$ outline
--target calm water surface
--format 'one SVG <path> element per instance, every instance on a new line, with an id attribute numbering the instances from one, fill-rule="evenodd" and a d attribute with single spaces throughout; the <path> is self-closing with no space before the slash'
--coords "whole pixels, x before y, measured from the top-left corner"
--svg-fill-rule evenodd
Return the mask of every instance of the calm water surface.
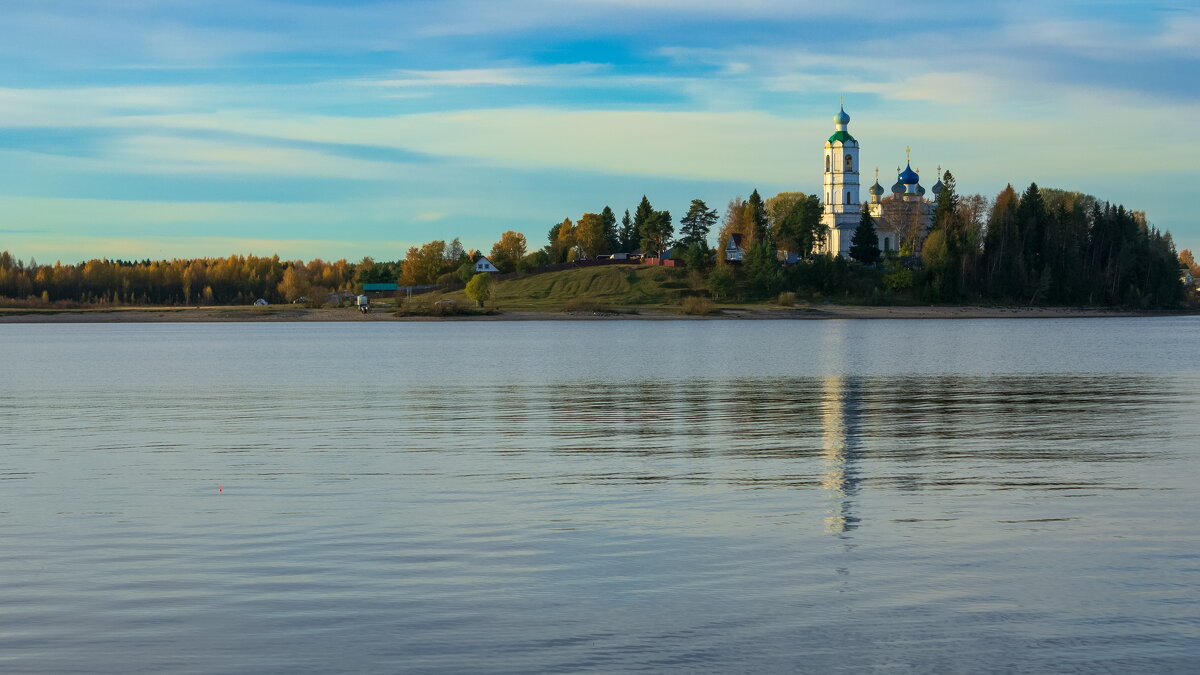
<path id="1" fill-rule="evenodd" d="M 0 672 L 535 672 L 1195 672 L 1200 661 L 1200 319 L 1184 318 L 1062 320 L 46 325 L 0 325 Z"/>

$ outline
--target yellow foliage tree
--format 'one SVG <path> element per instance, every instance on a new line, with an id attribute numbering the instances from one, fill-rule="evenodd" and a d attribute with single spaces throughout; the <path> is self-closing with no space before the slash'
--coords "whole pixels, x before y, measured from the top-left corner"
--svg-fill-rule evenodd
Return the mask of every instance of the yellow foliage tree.
<path id="1" fill-rule="evenodd" d="M 494 243 L 489 257 L 495 265 L 503 271 L 508 272 L 513 271 L 516 266 L 525 255 L 527 244 L 525 234 L 510 230 L 502 233 L 500 240 Z"/>
<path id="2" fill-rule="evenodd" d="M 593 257 L 599 254 L 607 252 L 607 242 L 604 224 L 603 220 L 599 214 L 589 212 L 582 215 L 574 228 L 575 245 L 579 248 L 584 257 Z"/>

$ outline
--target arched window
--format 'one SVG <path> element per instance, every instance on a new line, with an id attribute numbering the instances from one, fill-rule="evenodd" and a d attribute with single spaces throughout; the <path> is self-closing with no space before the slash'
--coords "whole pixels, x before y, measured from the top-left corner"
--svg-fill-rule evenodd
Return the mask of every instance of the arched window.
<path id="1" fill-rule="evenodd" d="M 826 173 L 831 171 L 831 157 L 830 155 L 826 155 L 825 169 Z"/>
<path id="2" fill-rule="evenodd" d="M 853 159 L 852 155 L 848 154 L 845 157 L 845 166 L 844 170 L 848 172 L 853 172 Z"/>
<path id="3" fill-rule="evenodd" d="M 889 251 L 891 250 L 890 245 L 890 238 L 886 237 L 884 239 L 884 252 Z"/>

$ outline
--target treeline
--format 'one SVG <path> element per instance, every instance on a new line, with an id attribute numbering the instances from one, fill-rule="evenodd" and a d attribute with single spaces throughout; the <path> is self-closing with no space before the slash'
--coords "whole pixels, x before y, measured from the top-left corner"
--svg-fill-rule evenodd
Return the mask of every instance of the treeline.
<path id="1" fill-rule="evenodd" d="M 356 272 L 379 275 L 375 263 L 368 258 L 356 266 L 344 260 L 327 262 L 317 259 L 306 262 L 280 260 L 278 256 L 267 257 L 233 255 L 226 258 L 210 258 L 130 261 L 98 259 L 76 264 L 39 265 L 36 261 L 22 262 L 4 250 L 0 255 L 0 297 L 7 298 L 7 303 L 34 306 L 78 304 L 85 305 L 202 305 L 249 304 L 260 298 L 273 302 L 292 301 L 306 295 L 350 289 L 356 284 Z"/>
<path id="2" fill-rule="evenodd" d="M 1162 307 L 1175 305 L 1184 299 L 1180 263 L 1170 235 L 1148 225 L 1145 214 L 1077 192 L 1043 190 L 1033 183 L 1020 196 L 1010 185 L 999 193 L 988 209 L 986 223 L 980 228 L 978 203 L 957 196 L 953 176 L 947 171 L 942 180 L 946 187 L 935 202 L 932 228 L 922 248 L 922 278 L 928 298 L 951 303 L 978 298 L 1036 304 L 1070 305 L 1081 304 Z"/>
<path id="3" fill-rule="evenodd" d="M 1170 235 L 1148 225 L 1144 214 L 1076 192 L 1041 189 L 1034 183 L 1020 195 L 1009 185 L 993 201 L 979 195 L 958 196 L 952 174 L 940 176 L 945 187 L 933 205 L 932 228 L 914 227 L 915 217 L 891 225 L 900 232 L 898 251 L 880 252 L 873 221 L 865 212 L 851 242 L 851 258 L 819 254 L 825 242 L 818 196 L 786 191 L 764 201 L 755 189 L 747 199 L 735 198 L 727 204 L 723 218 L 702 200 L 693 199 L 677 230 L 670 211 L 655 209 L 646 197 L 619 219 L 609 206 L 552 225 L 544 246 L 531 251 L 524 233 L 504 231 L 486 255 L 503 272 L 522 272 L 546 265 L 620 252 L 681 259 L 688 266 L 693 286 L 718 299 L 765 299 L 784 292 L 871 302 L 1009 302 L 1025 304 L 1076 304 L 1170 307 L 1185 299 L 1180 268 L 1196 265 L 1189 250 L 1177 257 Z M 451 287 L 468 284 L 482 251 L 467 251 L 458 238 L 411 247 L 402 262 L 292 261 L 252 256 L 151 261 L 93 260 L 75 265 L 24 263 L 0 251 L 0 296 L 8 304 L 142 304 L 155 305 L 248 304 L 261 297 L 273 303 L 306 300 L 320 306 L 333 291 L 359 290 L 365 282 L 396 282 L 405 286 L 437 285 Z M 724 248 L 736 236 L 745 257 L 738 264 L 727 264 Z M 885 213 L 919 214 L 919 210 L 886 197 Z M 711 230 L 717 229 L 715 250 L 708 245 Z"/>
<path id="4" fill-rule="evenodd" d="M 992 201 L 980 195 L 958 196 L 953 175 L 947 171 L 941 178 L 945 187 L 932 205 L 932 221 L 927 233 L 912 229 L 909 222 L 892 223 L 900 232 L 900 251 L 880 252 L 874 220 L 864 211 L 850 247 L 851 256 L 806 255 L 806 245 L 787 241 L 781 218 L 769 209 L 749 209 L 745 218 L 769 226 L 751 228 L 755 233 L 741 266 L 724 266 L 719 255 L 705 279 L 708 292 L 716 298 L 767 299 L 780 292 L 874 303 L 905 302 L 996 302 L 1035 305 L 1107 305 L 1149 308 L 1178 306 L 1186 297 L 1180 271 L 1191 259 L 1190 250 L 1177 257 L 1171 236 L 1147 224 L 1145 214 L 1077 192 L 1041 189 L 1033 183 L 1020 195 L 1009 185 Z M 802 259 L 798 265 L 780 265 L 780 250 L 800 251 Z M 912 216 L 902 203 L 896 212 Z M 885 197 L 885 214 L 894 202 Z"/>

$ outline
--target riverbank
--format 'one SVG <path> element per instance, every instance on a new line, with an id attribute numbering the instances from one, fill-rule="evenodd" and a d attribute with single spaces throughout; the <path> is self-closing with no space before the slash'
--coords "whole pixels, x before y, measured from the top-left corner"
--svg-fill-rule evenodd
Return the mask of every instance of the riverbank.
<path id="1" fill-rule="evenodd" d="M 986 306 L 862 306 L 829 304 L 809 307 L 734 306 L 722 307 L 719 313 L 701 316 L 683 315 L 669 308 L 637 308 L 637 313 L 617 312 L 599 312 L 501 311 L 496 314 L 442 317 L 394 317 L 389 310 L 364 314 L 352 308 L 316 309 L 289 306 L 269 307 L 195 307 L 185 308 L 139 307 L 107 309 L 58 310 L 0 309 L 0 323 L 147 323 L 170 322 L 247 322 L 434 321 L 573 321 L 632 320 L 649 321 L 678 320 L 919 319 L 1073 318 L 1197 315 L 1195 311 L 1135 311 L 1101 308 Z"/>

